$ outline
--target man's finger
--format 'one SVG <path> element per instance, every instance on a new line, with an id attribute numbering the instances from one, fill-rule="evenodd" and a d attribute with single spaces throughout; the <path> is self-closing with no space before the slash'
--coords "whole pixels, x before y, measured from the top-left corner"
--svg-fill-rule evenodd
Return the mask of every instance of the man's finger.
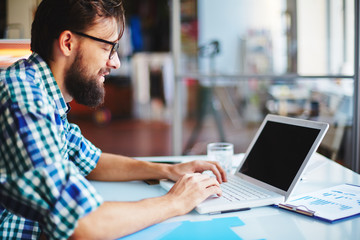
<path id="1" fill-rule="evenodd" d="M 217 179 L 220 183 L 225 182 L 227 182 L 227 178 L 226 173 L 219 163 L 215 161 L 208 161 L 207 164 L 210 164 L 210 169 L 216 177 Z"/>

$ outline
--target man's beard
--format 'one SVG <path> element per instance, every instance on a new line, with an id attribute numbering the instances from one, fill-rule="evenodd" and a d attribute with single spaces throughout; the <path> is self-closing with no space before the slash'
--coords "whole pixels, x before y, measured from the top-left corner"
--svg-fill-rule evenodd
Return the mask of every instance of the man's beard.
<path id="1" fill-rule="evenodd" d="M 99 75 L 94 76 L 86 75 L 87 69 L 82 64 L 82 55 L 81 53 L 75 58 L 74 62 L 71 66 L 65 77 L 65 86 L 68 92 L 73 98 L 77 103 L 85 105 L 91 107 L 96 107 L 100 105 L 104 102 L 105 91 L 104 87 L 100 83 L 98 79 Z"/>

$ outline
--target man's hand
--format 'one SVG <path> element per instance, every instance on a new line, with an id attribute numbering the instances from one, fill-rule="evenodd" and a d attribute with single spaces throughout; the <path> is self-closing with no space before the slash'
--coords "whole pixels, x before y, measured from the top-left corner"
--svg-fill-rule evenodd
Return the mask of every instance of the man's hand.
<path id="1" fill-rule="evenodd" d="M 103 152 L 101 155 L 96 168 L 86 177 L 91 180 L 104 181 L 129 181 L 136 180 L 159 179 L 169 179 L 175 181 L 179 180 L 184 174 L 200 173 L 207 171 L 212 171 L 219 183 L 226 182 L 227 180 L 225 171 L 218 162 L 200 160 L 177 164 L 154 163 L 146 161 L 141 161 L 127 157 Z"/>
<path id="2" fill-rule="evenodd" d="M 171 190 L 167 194 L 163 196 L 145 199 L 133 202 L 105 202 L 94 211 L 84 216 L 80 219 L 71 239 L 116 239 L 157 223 L 161 222 L 169 218 L 187 213 L 204 200 L 214 194 L 221 195 L 221 191 L 219 184 L 215 178 L 204 174 L 194 173 L 196 174 L 186 174 L 180 178 Z"/>
<path id="3" fill-rule="evenodd" d="M 222 168 L 218 162 L 211 161 L 207 161 L 198 160 L 194 161 L 172 165 L 170 168 L 170 174 L 169 179 L 175 181 L 179 180 L 180 178 L 186 174 L 199 173 L 201 173 L 208 170 L 212 171 L 216 178 L 219 183 L 226 182 L 227 180 L 226 173 L 223 168 Z"/>
<path id="4" fill-rule="evenodd" d="M 186 174 L 180 178 L 168 193 L 165 197 L 173 198 L 174 202 L 175 202 L 180 215 L 188 213 L 190 211 L 200 203 L 212 195 L 216 195 L 220 196 L 222 193 L 219 182 L 214 178 L 205 174 L 195 173 L 193 174 Z"/>
<path id="5" fill-rule="evenodd" d="M 155 163 L 137 160 L 117 155 L 102 153 L 101 157 L 95 170 L 90 174 L 89 179 L 107 181 L 124 181 L 144 179 L 161 179 L 168 178 L 177 182 L 171 190 L 165 195 L 160 197 L 145 199 L 135 202 L 105 202 L 96 210 L 80 219 L 72 238 L 87 239 L 114 239 L 134 232 L 172 217 L 188 213 L 196 206 L 210 196 L 215 194 L 219 195 L 223 194 L 218 184 L 226 180 L 226 176 L 225 172 L 217 162 L 203 161 L 196 161 L 172 165 L 171 164 Z M 213 172 L 216 178 L 201 173 L 209 170 Z"/>

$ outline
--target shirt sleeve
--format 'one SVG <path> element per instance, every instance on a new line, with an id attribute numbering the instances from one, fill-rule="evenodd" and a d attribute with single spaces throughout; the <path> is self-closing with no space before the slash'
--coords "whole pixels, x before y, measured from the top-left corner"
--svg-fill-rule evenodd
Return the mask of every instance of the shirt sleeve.
<path id="1" fill-rule="evenodd" d="M 80 171 L 82 175 L 86 176 L 95 168 L 101 154 L 101 150 L 96 147 L 82 135 L 79 127 L 75 124 L 69 124 L 66 120 L 65 127 L 67 130 L 67 136 L 69 152 L 69 159 L 77 166 Z"/>
<path id="2" fill-rule="evenodd" d="M 19 89 L 32 92 L 27 94 L 33 99 L 24 98 L 17 102 L 3 100 L 1 110 L 0 128 L 1 155 L 0 190 L 0 204 L 8 210 L 17 215 L 38 222 L 43 232 L 51 239 L 66 239 L 70 237 L 74 230 L 79 219 L 97 208 L 103 201 L 91 184 L 86 180 L 83 173 L 89 170 L 79 170 L 75 164 L 67 159 L 61 146 L 63 141 L 60 137 L 54 106 L 36 90 L 32 90 L 32 86 L 26 83 Z"/>

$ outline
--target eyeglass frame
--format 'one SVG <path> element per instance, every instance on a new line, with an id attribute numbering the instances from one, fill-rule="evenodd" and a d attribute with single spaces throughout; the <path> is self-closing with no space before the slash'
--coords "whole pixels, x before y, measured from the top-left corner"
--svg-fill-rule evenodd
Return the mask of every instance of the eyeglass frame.
<path id="1" fill-rule="evenodd" d="M 100 42 L 112 45 L 112 49 L 110 50 L 109 59 L 109 60 L 113 59 L 113 58 L 119 47 L 119 42 L 113 42 L 109 41 L 99 38 L 92 36 L 89 35 L 81 32 L 73 31 L 72 32 L 80 36 L 84 37 Z"/>

